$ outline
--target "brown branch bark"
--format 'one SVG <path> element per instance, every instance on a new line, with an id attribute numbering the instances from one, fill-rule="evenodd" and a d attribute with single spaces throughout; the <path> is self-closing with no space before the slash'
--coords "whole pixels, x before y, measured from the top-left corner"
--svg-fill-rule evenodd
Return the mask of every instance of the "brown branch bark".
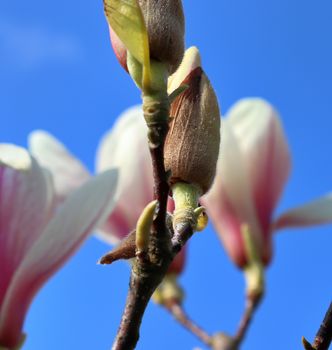
<path id="1" fill-rule="evenodd" d="M 154 182 L 154 196 L 158 203 L 156 211 L 156 216 L 152 225 L 148 250 L 147 254 L 143 257 L 137 257 L 134 262 L 131 273 L 130 284 L 125 308 L 113 346 L 112 350 L 130 350 L 135 349 L 139 336 L 139 331 L 142 319 L 147 305 L 153 293 L 164 277 L 171 262 L 194 232 L 191 225 L 186 226 L 179 232 L 172 233 L 166 226 L 166 219 L 167 203 L 169 192 L 168 175 L 165 170 L 164 161 L 164 147 L 166 136 L 168 131 L 169 113 L 169 100 L 166 91 L 164 95 L 159 93 L 155 95 L 150 93 L 148 96 L 143 95 L 143 107 L 144 115 L 148 128 L 148 143 L 152 161 Z"/>
<path id="2" fill-rule="evenodd" d="M 249 295 L 248 295 L 246 299 L 246 303 L 244 312 L 237 331 L 235 336 L 234 337 L 235 344 L 238 345 L 242 342 L 250 326 L 252 319 L 261 299 L 261 296 L 257 297 L 253 297 Z"/>
<path id="3" fill-rule="evenodd" d="M 315 337 L 315 339 L 313 345 L 312 345 L 304 338 L 302 339 L 304 347 L 307 350 L 328 350 L 332 340 L 332 302 L 331 302 L 323 320 L 317 333 Z"/>
<path id="4" fill-rule="evenodd" d="M 171 302 L 166 305 L 165 305 L 168 310 L 180 324 L 188 330 L 194 335 L 201 341 L 210 347 L 212 343 L 212 338 L 209 334 L 190 319 L 185 312 L 181 305 L 177 303 Z"/>
<path id="5" fill-rule="evenodd" d="M 125 307 L 118 332 L 112 350 L 128 350 L 135 349 L 139 336 L 139 330 L 144 313 L 148 303 L 155 289 L 161 281 L 166 272 L 170 262 L 167 258 L 167 254 L 161 254 L 166 257 L 163 261 L 161 258 L 161 266 L 156 265 L 156 263 L 149 260 L 143 261 L 137 258 L 132 269 L 128 294 Z"/>
<path id="6" fill-rule="evenodd" d="M 151 231 L 148 253 L 144 259 L 135 259 L 131 274 L 130 285 L 125 308 L 112 350 L 131 350 L 135 348 L 139 337 L 139 331 L 141 322 L 147 305 L 153 293 L 165 275 L 170 264 L 175 255 L 171 246 L 171 235 L 166 226 L 166 213 L 169 188 L 167 175 L 164 165 L 164 144 L 168 129 L 168 120 L 169 108 L 168 99 L 161 100 L 160 96 L 155 98 L 151 97 L 147 98 L 143 98 L 143 105 L 144 115 L 149 129 L 148 133 L 149 147 L 152 160 L 154 181 L 154 193 L 158 203 L 156 214 Z"/>

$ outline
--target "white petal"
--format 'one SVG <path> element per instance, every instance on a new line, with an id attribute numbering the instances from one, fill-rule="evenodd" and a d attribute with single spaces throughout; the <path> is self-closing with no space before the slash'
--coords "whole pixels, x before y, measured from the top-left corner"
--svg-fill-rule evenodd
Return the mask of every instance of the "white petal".
<path id="1" fill-rule="evenodd" d="M 242 266 L 245 264 L 246 260 L 245 252 L 240 230 L 242 224 L 248 224 L 259 249 L 262 249 L 262 233 L 258 223 L 249 184 L 243 157 L 229 121 L 225 120 L 222 126 L 221 146 L 220 150 L 216 177 L 211 189 L 203 199 L 203 203 L 207 208 L 208 213 L 218 233 L 224 244 L 227 251 L 237 265 Z"/>
<path id="2" fill-rule="evenodd" d="M 16 170 L 29 171 L 32 165 L 32 160 L 30 155 L 25 149 L 15 145 L 11 144 L 6 144 L 2 143 L 4 144 L 0 144 L 0 165 L 4 165 L 4 166 L 12 168 Z"/>
<path id="3" fill-rule="evenodd" d="M 201 66 L 201 60 L 199 52 L 197 48 L 198 47 L 192 47 L 188 48 L 185 52 L 183 59 L 179 67 L 175 73 L 171 76 L 169 77 L 168 84 L 168 94 L 171 94 L 174 90 L 178 88 L 188 75 L 192 71 L 196 68 Z"/>
<path id="4" fill-rule="evenodd" d="M 4 144 L 0 144 L 0 257 L 0 264 L 2 271 L 0 286 L 0 305 L 8 284 L 17 266 L 32 245 L 42 232 L 43 228 L 47 223 L 53 210 L 54 198 L 53 184 L 50 177 L 37 163 L 29 154 L 25 149 L 12 145 Z"/>
<path id="5" fill-rule="evenodd" d="M 24 258 L 35 242 L 39 238 L 53 211 L 54 207 L 54 194 L 53 185 L 49 173 L 45 172 L 29 154 L 25 149 L 13 145 L 5 144 L 0 144 L 0 264 L 1 268 L 0 285 L 0 316 L 3 311 L 2 305 L 13 277 L 20 263 Z M 20 339 L 20 334 L 14 334 L 9 331 L 0 335 L 0 344 L 6 344 L 10 341 L 15 343 Z"/>
<path id="6" fill-rule="evenodd" d="M 289 210 L 281 215 L 276 221 L 274 225 L 274 229 L 281 229 L 287 227 L 294 227 L 309 226 L 323 224 L 332 222 L 332 193 L 325 196 L 295 208 Z"/>
<path id="7" fill-rule="evenodd" d="M 273 211 L 278 201 L 288 177 L 290 169 L 290 156 L 288 146 L 278 114 L 271 105 L 262 99 L 254 98 L 249 98 L 238 101 L 228 113 L 228 117 L 236 136 L 245 161 L 246 167 L 249 177 L 250 185 L 256 208 L 256 212 L 263 229 L 265 235 L 268 234 Z"/>
<path id="8" fill-rule="evenodd" d="M 55 273 L 78 248 L 90 232 L 91 233 L 101 220 L 105 220 L 105 216 L 109 214 L 111 209 L 115 202 L 114 194 L 116 189 L 117 173 L 114 169 L 102 174 L 88 182 L 69 196 L 49 223 L 39 238 L 31 248 L 27 255 L 23 259 L 12 280 L 6 295 L 0 315 L 0 338 L 9 331 L 13 334 L 20 334 L 25 314 L 30 303 L 33 297 L 50 276 Z"/>
<path id="9" fill-rule="evenodd" d="M 71 192 L 80 186 L 90 178 L 90 176 L 84 165 L 67 150 L 64 145 L 51 135 L 44 131 L 39 130 L 32 132 L 29 136 L 29 148 L 31 152 L 36 158 L 41 165 L 50 170 L 54 178 L 55 188 L 60 201 L 61 201 Z"/>
<path id="10" fill-rule="evenodd" d="M 113 241 L 126 235 L 135 227 L 137 219 L 144 208 L 153 198 L 153 180 L 151 160 L 148 147 L 147 138 L 147 128 L 144 120 L 141 106 L 135 106 L 124 112 L 119 118 L 113 129 L 104 136 L 100 145 L 97 156 L 97 171 L 105 170 L 111 167 L 117 167 L 119 170 L 119 183 L 117 195 L 118 201 L 111 216 L 103 228 L 101 238 L 105 238 L 105 234 L 112 235 L 108 241 Z"/>

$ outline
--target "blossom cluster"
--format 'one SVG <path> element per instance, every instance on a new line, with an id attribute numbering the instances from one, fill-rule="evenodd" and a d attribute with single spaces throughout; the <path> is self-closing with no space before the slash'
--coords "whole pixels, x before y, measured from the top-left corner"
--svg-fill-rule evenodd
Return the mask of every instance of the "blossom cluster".
<path id="1" fill-rule="evenodd" d="M 246 275 L 248 296 L 255 300 L 263 295 L 264 287 L 264 270 L 271 262 L 273 255 L 273 236 L 279 229 L 324 224 L 332 221 L 332 193 L 313 201 L 290 209 L 278 216 L 274 215 L 290 172 L 291 157 L 281 118 L 273 105 L 261 98 L 245 98 L 237 102 L 223 117 L 220 112 L 216 95 L 203 69 L 199 52 L 195 46 L 184 50 L 184 18 L 181 0 L 166 0 L 162 7 L 159 1 L 120 1 L 105 0 L 105 11 L 108 21 L 112 46 L 121 65 L 130 75 L 143 94 L 143 105 L 133 106 L 120 115 L 112 129 L 104 135 L 96 152 L 96 174 L 92 174 L 60 141 L 46 131 L 37 130 L 30 133 L 28 149 L 9 144 L 0 144 L 0 262 L 2 272 L 0 278 L 0 349 L 19 349 L 24 339 L 23 324 L 29 306 L 37 292 L 80 246 L 93 231 L 100 239 L 111 245 L 121 245 L 137 227 L 144 210 L 155 200 L 153 170 L 149 149 L 158 148 L 161 137 L 155 129 L 155 105 L 162 110 L 167 132 L 164 138 L 163 163 L 168 175 L 169 195 L 166 217 L 171 220 L 169 231 L 175 236 L 189 223 L 194 232 L 206 227 L 206 217 L 210 218 L 215 231 L 230 258 Z M 186 246 L 183 246 L 169 266 L 165 279 L 176 287 L 176 277 L 182 273 L 186 262 Z M 154 298 L 157 302 L 168 305 L 160 287 Z M 145 240 L 141 239 L 142 250 L 147 249 Z M 135 243 L 132 258 L 138 255 Z M 170 296 L 179 295 L 179 305 L 183 296 L 176 293 Z"/>

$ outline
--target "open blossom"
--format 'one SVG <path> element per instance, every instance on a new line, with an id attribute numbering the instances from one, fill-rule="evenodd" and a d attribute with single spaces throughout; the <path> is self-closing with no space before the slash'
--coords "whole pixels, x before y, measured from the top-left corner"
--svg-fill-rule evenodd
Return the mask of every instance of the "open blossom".
<path id="1" fill-rule="evenodd" d="M 97 172 L 103 171 L 115 165 L 120 169 L 120 186 L 121 192 L 114 211 L 102 227 L 99 233 L 102 238 L 111 243 L 115 243 L 124 237 L 131 231 L 135 229 L 137 221 L 141 213 L 147 204 L 153 200 L 153 179 L 152 166 L 147 141 L 147 128 L 144 120 L 141 106 L 137 106 L 129 109 L 122 114 L 115 125 L 102 139 L 97 153 L 96 168 Z"/>
<path id="2" fill-rule="evenodd" d="M 22 328 L 27 310 L 34 296 L 50 276 L 55 273 L 76 250 L 87 236 L 110 212 L 114 203 L 114 197 L 117 179 L 117 172 L 113 170 L 108 171 L 89 181 L 79 189 L 75 191 L 59 205 L 56 199 L 52 178 L 49 172 L 41 167 L 35 159 L 25 149 L 9 144 L 0 144 L 0 263 L 1 267 L 0 284 L 0 348 L 12 350 L 22 341 Z"/>
<path id="3" fill-rule="evenodd" d="M 119 243 L 130 232 L 135 229 L 138 218 L 147 204 L 153 200 L 153 178 L 151 161 L 147 141 L 147 128 L 144 120 L 141 106 L 136 106 L 127 110 L 120 116 L 114 127 L 102 138 L 97 154 L 96 169 L 98 173 L 116 167 L 119 171 L 119 182 L 117 188 L 117 199 L 113 211 L 99 227 L 97 231 L 97 236 L 109 244 Z M 91 175 L 81 162 L 71 154 L 61 143 L 45 131 L 35 131 L 30 136 L 30 150 L 44 167 L 50 170 L 54 177 L 58 200 L 62 200 L 72 191 L 84 183 Z M 171 264 L 171 272 L 180 273 L 184 266 L 185 252 L 183 248 Z M 171 212 L 172 204 L 170 200 L 168 208 Z"/>
<path id="4" fill-rule="evenodd" d="M 135 229 L 138 218 L 147 204 L 153 200 L 153 177 L 151 159 L 149 152 L 147 140 L 147 127 L 143 117 L 142 106 L 135 106 L 127 110 L 120 116 L 112 129 L 106 133 L 101 142 L 97 152 L 96 173 L 115 167 L 119 170 L 119 183 L 117 187 L 117 201 L 111 214 L 99 228 L 97 232 L 98 237 L 110 244 L 118 243 L 131 232 Z M 58 201 L 62 201 L 68 194 L 88 180 L 90 176 L 88 171 L 80 161 L 71 154 L 61 143 L 45 131 L 35 131 L 30 135 L 29 144 L 32 153 L 44 167 L 50 170 L 53 175 Z M 190 72 L 200 66 L 200 59 L 197 48 L 193 47 L 187 50 L 183 61 L 177 71 L 168 80 L 168 94 L 175 91 Z M 183 270 L 185 262 L 185 248 L 176 257 L 170 267 L 169 272 L 179 274 Z M 173 212 L 174 206 L 173 202 L 169 200 L 168 211 Z"/>
<path id="5" fill-rule="evenodd" d="M 152 167 L 146 139 L 146 129 L 140 105 L 126 110 L 119 118 L 115 125 L 102 139 L 97 152 L 96 169 L 97 173 L 116 167 L 119 171 L 119 182 L 117 190 L 117 200 L 114 209 L 103 225 L 98 229 L 98 236 L 107 242 L 112 244 L 117 243 L 135 228 L 137 220 L 145 206 L 153 199 L 153 184 Z M 62 200 L 70 193 L 89 179 L 91 175 L 84 165 L 67 150 L 63 144 L 45 131 L 35 131 L 30 135 L 29 144 L 32 153 L 43 166 L 53 174 L 58 200 Z"/>
<path id="6" fill-rule="evenodd" d="M 222 140 L 216 178 L 211 190 L 204 199 L 204 204 L 207 208 L 210 217 L 228 253 L 234 262 L 240 267 L 244 267 L 248 262 L 241 232 L 245 227 L 249 229 L 250 234 L 264 264 L 267 265 L 271 259 L 273 250 L 272 245 L 273 233 L 278 229 L 289 227 L 296 227 L 320 224 L 332 221 L 332 194 L 328 195 L 310 203 L 288 211 L 276 219 L 272 216 L 288 177 L 291 165 L 289 150 L 278 114 L 271 105 L 260 99 L 242 99 L 229 112 L 223 124 Z"/>

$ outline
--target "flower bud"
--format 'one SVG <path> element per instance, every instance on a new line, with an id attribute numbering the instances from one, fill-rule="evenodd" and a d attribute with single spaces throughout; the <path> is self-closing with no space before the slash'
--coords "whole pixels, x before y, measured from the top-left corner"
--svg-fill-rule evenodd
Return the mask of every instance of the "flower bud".
<path id="1" fill-rule="evenodd" d="M 144 64 L 143 59 L 146 53 L 153 60 L 166 64 L 170 74 L 174 73 L 182 61 L 184 50 L 184 17 L 182 4 L 181 0 L 139 0 L 117 3 L 113 0 L 104 0 L 105 11 L 110 27 L 111 42 L 116 56 L 123 68 L 127 70 L 127 49 L 140 64 Z"/>
<path id="2" fill-rule="evenodd" d="M 150 57 L 158 61 L 163 62 L 168 64 L 169 73 L 175 72 L 182 60 L 184 52 L 184 17 L 182 4 L 182 0 L 137 0 L 141 8 L 147 29 L 150 49 Z"/>
<path id="3" fill-rule="evenodd" d="M 171 106 L 170 115 L 172 119 L 169 132 L 166 139 L 164 155 L 165 169 L 171 171 L 171 185 L 177 182 L 183 182 L 196 185 L 199 189 L 202 195 L 209 189 L 214 179 L 219 150 L 220 136 L 220 114 L 216 96 L 207 77 L 201 67 L 195 67 L 182 83 L 188 85 L 187 89 L 175 99 Z"/>
<path id="4" fill-rule="evenodd" d="M 184 297 L 184 293 L 182 287 L 178 283 L 176 274 L 167 274 L 163 280 L 157 288 L 152 296 L 153 301 L 158 304 L 166 306 L 173 303 L 178 304 L 182 303 Z"/>

